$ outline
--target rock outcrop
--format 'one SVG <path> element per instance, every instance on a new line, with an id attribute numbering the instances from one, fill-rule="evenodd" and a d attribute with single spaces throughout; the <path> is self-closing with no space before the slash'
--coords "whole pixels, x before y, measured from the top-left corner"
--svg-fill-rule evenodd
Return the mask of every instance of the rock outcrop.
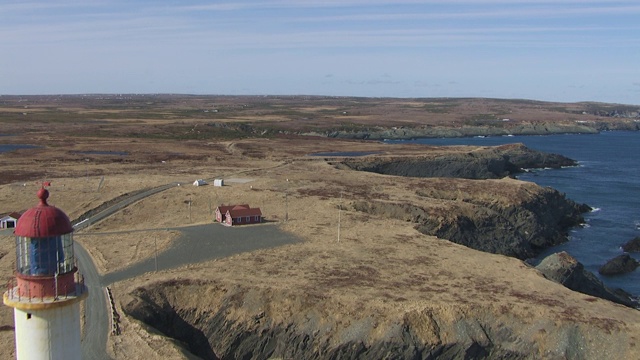
<path id="1" fill-rule="evenodd" d="M 514 198 L 510 204 L 481 199 L 472 198 L 453 204 L 444 211 L 427 200 L 434 195 L 425 193 L 425 200 L 423 204 L 396 203 L 384 201 L 355 201 L 352 206 L 355 210 L 390 218 L 400 219 L 414 224 L 415 228 L 422 233 L 435 236 L 482 251 L 516 257 L 522 259 L 534 257 L 543 249 L 565 242 L 568 229 L 583 223 L 583 218 L 581 214 L 589 209 L 570 200 L 556 190 L 549 188 L 542 188 L 532 185 L 536 192 L 522 189 L 529 194 L 519 199 Z"/>
<path id="2" fill-rule="evenodd" d="M 536 256 L 540 250 L 564 242 L 569 228 L 583 223 L 582 213 L 589 211 L 591 207 L 573 202 L 557 191 L 549 188 L 543 189 L 536 186 L 534 190 L 523 190 L 523 194 L 507 202 L 498 202 L 476 196 L 472 196 L 454 202 L 448 210 L 439 212 L 428 203 L 428 199 L 443 194 L 418 190 L 418 194 L 424 196 L 424 203 L 402 203 L 367 201 L 357 201 L 352 204 L 355 210 L 404 220 L 415 224 L 416 229 L 423 233 L 452 241 L 478 250 L 525 259 Z M 526 169 L 545 167 L 552 168 L 575 165 L 575 161 L 560 155 L 543 153 L 529 149 L 520 143 L 488 148 L 482 148 L 466 153 L 453 153 L 433 158 L 395 158 L 348 159 L 342 163 L 353 169 L 399 176 L 481 179 L 493 179 L 513 175 Z M 449 191 L 445 197 L 456 198 L 455 191 Z"/>
<path id="3" fill-rule="evenodd" d="M 638 261 L 633 258 L 628 254 L 622 254 L 610 260 L 599 268 L 598 272 L 603 275 L 618 275 L 631 272 L 635 270 L 640 264 Z"/>
<path id="4" fill-rule="evenodd" d="M 568 313 L 556 319 L 526 319 L 514 317 L 504 308 L 502 314 L 481 308 L 469 308 L 464 305 L 448 308 L 407 309 L 403 316 L 393 319 L 367 311 L 344 319 L 330 299 L 315 299 L 307 302 L 294 292 L 274 293 L 268 290 L 237 286 L 229 287 L 203 283 L 174 283 L 161 285 L 156 288 L 141 288 L 133 292 L 123 306 L 125 313 L 185 345 L 190 352 L 204 359 L 261 359 L 274 358 L 297 359 L 518 359 L 602 358 L 603 355 L 624 357 L 628 346 L 615 321 L 605 322 L 594 318 L 590 324 L 575 322 Z M 208 296 L 207 307 L 196 308 L 177 293 L 198 291 Z M 283 318 L 278 315 L 278 306 L 285 306 L 290 315 Z"/>
<path id="5" fill-rule="evenodd" d="M 640 252 L 640 237 L 635 237 L 635 238 L 629 241 L 621 246 L 622 250 L 626 252 Z"/>
<path id="6" fill-rule="evenodd" d="M 545 277 L 553 281 L 561 284 L 572 290 L 593 296 L 609 300 L 630 307 L 636 307 L 637 303 L 632 300 L 628 295 L 621 291 L 614 291 L 605 286 L 594 274 L 584 269 L 584 265 L 565 252 L 560 252 L 548 256 L 541 261 L 536 267 Z"/>
<path id="7" fill-rule="evenodd" d="M 444 177 L 474 179 L 493 179 L 511 176 L 531 168 L 557 168 L 578 165 L 575 161 L 560 155 L 541 152 L 529 149 L 522 144 L 514 144 L 488 148 L 481 148 L 464 153 L 454 153 L 432 157 L 409 157 L 346 159 L 343 164 L 355 170 L 372 172 L 391 175 L 415 177 Z"/>

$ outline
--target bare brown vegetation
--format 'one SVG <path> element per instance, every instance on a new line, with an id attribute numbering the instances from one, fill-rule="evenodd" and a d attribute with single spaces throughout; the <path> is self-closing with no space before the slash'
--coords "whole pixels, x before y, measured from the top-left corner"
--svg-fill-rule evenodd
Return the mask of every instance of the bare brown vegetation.
<path id="1" fill-rule="evenodd" d="M 177 181 L 187 184 L 150 197 L 75 235 L 77 240 L 90 252 L 100 272 L 106 274 L 154 256 L 149 242 L 156 238 L 160 249 L 170 249 L 180 232 L 167 228 L 212 223 L 211 204 L 249 203 L 262 209 L 268 223 L 303 240 L 299 243 L 241 254 L 154 273 L 112 284 L 119 309 L 141 291 L 165 299 L 175 308 L 199 314 L 218 311 L 223 301 L 234 309 L 229 319 L 254 322 L 266 315 L 277 324 L 302 323 L 310 308 L 317 309 L 322 321 L 343 330 L 365 318 L 373 319 L 366 341 L 385 338 L 384 330 L 401 319 L 415 323 L 425 341 L 444 344 L 455 341 L 455 334 L 438 332 L 437 323 L 467 319 L 495 319 L 495 324 L 505 323 L 528 334 L 525 340 L 541 344 L 540 355 L 545 355 L 543 347 L 556 343 L 554 329 L 575 326 L 593 347 L 605 346 L 610 355 L 620 358 L 637 358 L 640 317 L 637 311 L 576 293 L 543 278 L 538 272 L 516 259 L 478 252 L 432 236 L 422 235 L 405 221 L 353 211 L 354 201 L 370 200 L 429 205 L 437 218 L 438 212 L 457 211 L 471 202 L 515 204 L 539 193 L 539 187 L 512 179 L 480 180 L 405 178 L 346 170 L 336 166 L 336 158 L 311 157 L 307 154 L 332 151 L 375 151 L 374 157 L 405 156 L 470 151 L 462 146 L 445 149 L 362 142 L 293 135 L 291 131 L 314 131 L 342 126 L 459 126 L 480 120 L 478 113 L 533 122 L 580 117 L 586 104 L 561 104 L 556 109 L 544 103 L 489 100 L 305 98 L 173 97 L 168 96 L 96 99 L 41 97 L 0 97 L 0 123 L 7 143 L 43 146 L 0 154 L 0 212 L 21 211 L 35 204 L 35 191 L 44 180 L 52 181 L 50 200 L 73 219 L 125 193 Z M 122 317 L 123 336 L 110 336 L 107 350 L 113 358 L 186 358 L 173 342 L 130 317 Z M 12 355 L 13 337 L 11 308 L 0 308 L 0 353 L 4 359 Z M 13 277 L 13 242 L 10 234 L 2 234 L 0 266 L 5 281 Z M 224 188 L 189 186 L 197 178 L 230 180 Z M 252 135 L 235 129 L 248 122 L 255 128 L 276 128 L 270 136 Z M 193 199 L 190 218 L 187 212 L 186 199 Z M 285 223 L 285 192 L 288 200 L 288 219 Z M 595 122 L 601 117 L 584 115 Z"/>

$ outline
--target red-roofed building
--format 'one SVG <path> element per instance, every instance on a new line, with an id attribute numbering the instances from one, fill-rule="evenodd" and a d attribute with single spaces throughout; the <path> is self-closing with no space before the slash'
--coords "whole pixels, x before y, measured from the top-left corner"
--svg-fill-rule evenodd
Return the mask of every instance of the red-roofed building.
<path id="1" fill-rule="evenodd" d="M 241 205 L 219 206 L 216 210 L 216 221 L 228 226 L 236 225 L 262 223 L 262 214 L 260 208 L 252 208 L 247 204 L 243 204 Z"/>

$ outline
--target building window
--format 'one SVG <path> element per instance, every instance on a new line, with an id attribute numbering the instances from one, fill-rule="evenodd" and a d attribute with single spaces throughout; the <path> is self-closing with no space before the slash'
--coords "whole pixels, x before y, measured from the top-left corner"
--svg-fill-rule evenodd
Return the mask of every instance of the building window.
<path id="1" fill-rule="evenodd" d="M 246 218 L 246 222 L 250 222 L 251 220 L 250 221 L 250 216 L 247 216 Z"/>

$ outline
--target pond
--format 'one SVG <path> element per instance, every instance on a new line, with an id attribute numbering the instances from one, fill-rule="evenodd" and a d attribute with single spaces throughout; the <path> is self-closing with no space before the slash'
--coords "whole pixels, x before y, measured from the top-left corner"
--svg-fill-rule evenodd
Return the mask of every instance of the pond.
<path id="1" fill-rule="evenodd" d="M 39 146 L 23 144 L 0 144 L 0 153 L 9 152 L 14 151 L 20 149 L 24 149 L 39 148 Z M 0 136 L 6 136 L 1 134 L 0 134 Z"/>

